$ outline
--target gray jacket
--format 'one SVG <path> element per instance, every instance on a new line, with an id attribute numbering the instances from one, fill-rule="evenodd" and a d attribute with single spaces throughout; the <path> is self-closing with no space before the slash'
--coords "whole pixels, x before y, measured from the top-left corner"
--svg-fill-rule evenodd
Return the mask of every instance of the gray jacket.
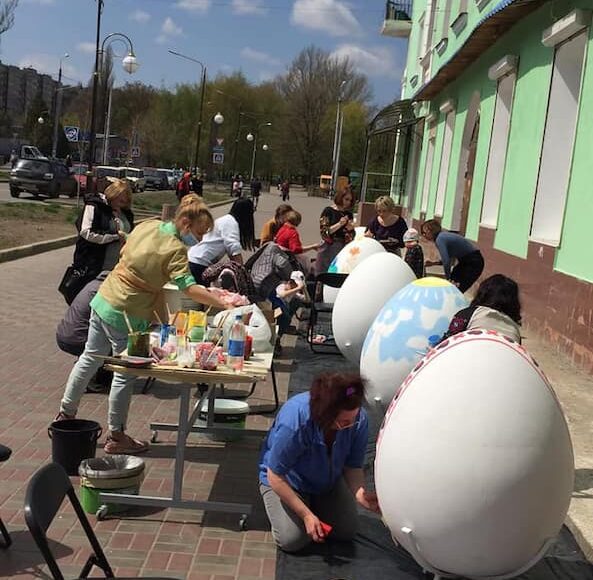
<path id="1" fill-rule="evenodd" d="M 80 345 L 84 346 L 87 340 L 91 310 L 90 303 L 97 292 L 100 286 L 110 272 L 104 270 L 94 279 L 87 283 L 85 287 L 81 290 L 67 310 L 56 331 L 56 339 L 58 343 L 62 343 L 70 345 Z"/>

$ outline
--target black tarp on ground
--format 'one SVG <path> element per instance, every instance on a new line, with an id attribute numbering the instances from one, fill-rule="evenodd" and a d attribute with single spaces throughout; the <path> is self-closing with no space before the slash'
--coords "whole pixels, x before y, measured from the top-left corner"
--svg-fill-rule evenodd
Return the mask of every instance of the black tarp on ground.
<path id="1" fill-rule="evenodd" d="M 362 580 L 411 580 L 428 578 L 407 552 L 394 544 L 387 530 L 379 518 L 361 509 L 360 514 L 360 529 L 354 541 L 346 543 L 330 542 L 311 546 L 296 555 L 277 551 L 276 580 L 326 580 L 333 579 Z M 517 578 L 523 580 L 593 580 L 593 565 L 587 562 L 568 529 L 563 528 L 555 544 L 546 557 L 530 570 Z M 358 370 L 341 356 L 312 354 L 304 340 L 299 339 L 296 346 L 295 363 L 289 386 L 289 397 L 309 389 L 313 379 L 319 372 Z"/>

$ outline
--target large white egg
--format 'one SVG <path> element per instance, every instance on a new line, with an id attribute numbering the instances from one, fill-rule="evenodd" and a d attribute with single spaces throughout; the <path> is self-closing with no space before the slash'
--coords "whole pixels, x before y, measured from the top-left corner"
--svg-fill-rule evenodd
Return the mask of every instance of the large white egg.
<path id="1" fill-rule="evenodd" d="M 363 345 L 360 361 L 361 374 L 368 380 L 367 395 L 369 401 L 379 402 L 381 407 L 386 407 L 416 363 L 425 355 L 430 345 L 435 343 L 447 330 L 451 319 L 456 312 L 466 307 L 468 303 L 461 292 L 452 284 L 442 278 L 428 277 L 415 280 L 396 293 L 386 302 L 369 329 Z M 364 296 L 360 297 L 360 303 L 364 303 Z"/>
<path id="2" fill-rule="evenodd" d="M 388 409 L 378 441 L 375 468 L 376 488 L 383 517 L 394 538 L 404 546 L 425 569 L 471 578 L 514 576 L 535 564 L 559 531 L 565 518 L 573 489 L 574 465 L 571 441 L 566 422 L 554 392 L 536 363 L 523 347 L 493 331 L 477 330 L 457 334 L 434 349 L 417 365 Z"/>
<path id="3" fill-rule="evenodd" d="M 342 354 L 351 362 L 359 364 L 363 343 L 367 333 L 378 313 L 389 298 L 406 285 L 416 279 L 414 274 L 410 267 L 397 255 L 386 252 L 381 252 L 370 256 L 360 264 L 348 277 L 341 288 L 334 305 L 332 316 L 332 325 L 335 341 Z"/>
<path id="4" fill-rule="evenodd" d="M 373 254 L 385 252 L 385 248 L 378 242 L 371 238 L 363 237 L 354 240 L 344 246 L 332 261 L 327 271 L 331 273 L 340 273 L 349 274 L 353 272 L 355 268 L 367 258 Z M 323 292 L 324 303 L 334 303 L 340 289 L 325 286 Z"/>

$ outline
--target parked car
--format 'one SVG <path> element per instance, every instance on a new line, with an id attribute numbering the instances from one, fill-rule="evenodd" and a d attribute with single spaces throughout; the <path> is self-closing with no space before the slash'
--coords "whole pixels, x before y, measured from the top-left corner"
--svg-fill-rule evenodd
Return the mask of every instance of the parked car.
<path id="1" fill-rule="evenodd" d="M 107 166 L 96 166 L 94 169 L 94 178 L 97 184 L 96 189 L 98 192 L 103 193 L 106 187 L 110 186 L 110 183 L 117 179 L 125 179 L 125 172 L 123 167 Z"/>
<path id="2" fill-rule="evenodd" d="M 80 189 L 80 193 L 83 194 L 86 192 L 87 184 L 87 175 L 86 175 L 88 167 L 87 164 L 79 163 L 75 163 L 72 167 L 73 175 L 74 179 L 78 182 Z"/>
<path id="3" fill-rule="evenodd" d="M 37 195 L 42 194 L 52 198 L 57 198 L 61 193 L 76 198 L 78 188 L 76 179 L 65 164 L 61 160 L 37 159 L 20 159 L 10 173 L 10 195 L 17 199 L 22 191 Z"/>
<path id="4" fill-rule="evenodd" d="M 169 169 L 162 169 L 160 167 L 158 171 L 163 172 L 166 176 L 168 183 L 168 189 L 176 190 L 174 189 L 176 189 L 177 181 L 178 181 L 173 170 Z"/>
<path id="5" fill-rule="evenodd" d="M 145 180 L 145 188 L 148 189 L 164 190 L 169 188 L 167 176 L 163 171 L 156 168 L 145 168 L 143 169 Z"/>
<path id="6" fill-rule="evenodd" d="M 140 192 L 144 191 L 146 187 L 144 173 L 142 169 L 131 167 L 124 167 L 124 174 L 125 178 L 129 181 L 133 192 Z"/>

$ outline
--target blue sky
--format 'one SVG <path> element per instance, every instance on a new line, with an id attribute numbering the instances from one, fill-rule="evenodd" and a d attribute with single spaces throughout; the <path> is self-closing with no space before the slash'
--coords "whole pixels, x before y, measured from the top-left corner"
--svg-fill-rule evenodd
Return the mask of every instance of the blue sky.
<path id="1" fill-rule="evenodd" d="M 102 39 L 110 32 L 122 32 L 131 37 L 141 68 L 130 78 L 158 86 L 173 87 L 176 83 L 194 81 L 198 74 L 198 67 L 168 54 L 167 49 L 172 48 L 203 61 L 211 76 L 240 69 L 250 81 L 258 82 L 282 72 L 302 47 L 313 43 L 337 55 L 348 55 L 362 72 L 368 75 L 373 90 L 375 104 L 384 105 L 399 97 L 401 77 L 405 61 L 406 42 L 399 39 L 385 38 L 379 34 L 385 4 L 383 0 L 105 0 L 102 24 Z M 60 56 L 68 52 L 70 57 L 64 60 L 65 82 L 87 81 L 93 66 L 96 4 L 94 0 L 20 0 L 16 13 L 14 27 L 0 38 L 0 59 L 5 63 L 32 67 L 57 77 Z M 128 75 L 119 67 L 116 71 L 116 82 L 121 85 Z M 123 56 L 123 46 L 116 42 L 112 49 Z"/>

